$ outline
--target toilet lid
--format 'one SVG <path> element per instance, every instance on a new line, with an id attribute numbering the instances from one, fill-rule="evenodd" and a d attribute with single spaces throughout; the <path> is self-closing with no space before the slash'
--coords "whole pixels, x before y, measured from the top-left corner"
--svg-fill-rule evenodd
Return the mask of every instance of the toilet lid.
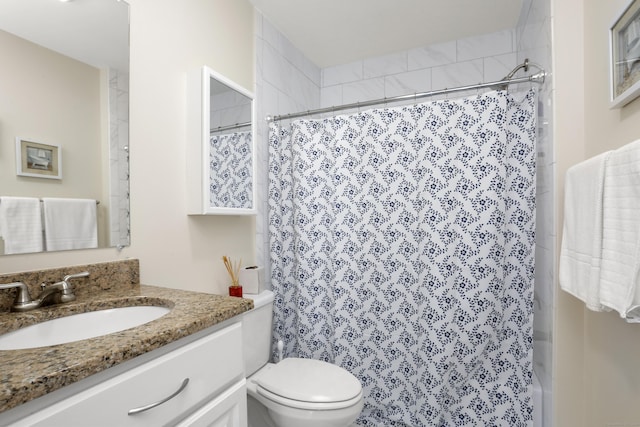
<path id="1" fill-rule="evenodd" d="M 326 362 L 312 359 L 292 358 L 286 358 L 267 371 L 256 381 L 258 385 L 268 392 L 285 398 L 304 402 L 319 403 L 341 402 L 351 400 L 357 397 L 361 391 L 361 385 L 357 378 L 342 368 Z"/>

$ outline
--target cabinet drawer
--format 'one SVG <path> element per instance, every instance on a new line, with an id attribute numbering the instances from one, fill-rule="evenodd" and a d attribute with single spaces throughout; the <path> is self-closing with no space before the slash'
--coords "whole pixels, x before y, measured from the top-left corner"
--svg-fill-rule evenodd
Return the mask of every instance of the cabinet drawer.
<path id="1" fill-rule="evenodd" d="M 210 401 L 244 376 L 243 367 L 241 325 L 238 323 L 169 353 L 73 396 L 20 421 L 17 425 L 42 426 L 62 425 L 66 427 L 77 426 L 120 426 L 155 426 L 174 425 L 199 407 Z M 173 398 L 151 409 L 128 416 L 130 409 L 139 408 L 163 400 L 177 391 L 186 378 L 189 380 L 185 388 Z"/>
<path id="2" fill-rule="evenodd" d="M 178 427 L 247 427 L 247 407 L 246 380 L 243 379 L 224 392 L 219 396 L 199 409 L 193 414 L 179 424 Z"/>

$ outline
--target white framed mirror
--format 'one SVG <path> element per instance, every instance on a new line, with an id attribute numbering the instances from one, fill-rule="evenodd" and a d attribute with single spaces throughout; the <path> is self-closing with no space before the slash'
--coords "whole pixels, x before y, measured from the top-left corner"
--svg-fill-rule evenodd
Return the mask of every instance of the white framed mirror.
<path id="1" fill-rule="evenodd" d="M 254 111 L 254 97 L 252 93 L 206 66 L 188 76 L 187 164 L 187 196 L 188 214 L 193 215 L 248 215 L 255 214 L 256 186 L 255 179 L 256 173 Z"/>
<path id="2" fill-rule="evenodd" d="M 129 110 L 129 1 L 109 0 L 89 0 L 66 2 L 47 0 L 0 0 L 0 50 L 3 54 L 3 69 L 0 73 L 0 153 L 0 197 L 94 199 L 99 202 L 96 207 L 98 248 L 128 246 L 130 241 L 129 206 Z M 16 141 L 17 137 L 47 146 L 60 147 L 57 157 L 65 159 L 56 180 L 16 173 Z M 8 254 L 0 236 L 0 254 Z"/>

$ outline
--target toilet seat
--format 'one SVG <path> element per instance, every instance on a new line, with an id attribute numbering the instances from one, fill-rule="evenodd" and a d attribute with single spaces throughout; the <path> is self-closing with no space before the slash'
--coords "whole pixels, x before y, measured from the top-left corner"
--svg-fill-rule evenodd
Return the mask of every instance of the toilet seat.
<path id="1" fill-rule="evenodd" d="M 261 396 L 278 404 L 291 408 L 314 411 L 331 410 L 343 409 L 358 404 L 362 398 L 362 391 L 355 397 L 349 400 L 336 402 L 318 403 L 289 399 L 270 392 L 259 386 L 256 391 Z"/>
<path id="2" fill-rule="evenodd" d="M 270 400 L 288 407 L 311 410 L 326 410 L 346 408 L 358 403 L 362 397 L 362 387 L 357 378 L 343 368 L 319 360 L 296 358 L 287 358 L 276 364 L 266 366 L 255 380 L 257 393 Z"/>

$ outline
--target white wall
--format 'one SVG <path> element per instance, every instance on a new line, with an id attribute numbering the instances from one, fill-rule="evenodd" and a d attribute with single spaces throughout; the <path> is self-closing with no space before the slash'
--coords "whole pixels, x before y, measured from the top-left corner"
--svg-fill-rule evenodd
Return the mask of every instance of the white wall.
<path id="1" fill-rule="evenodd" d="M 141 260 L 141 279 L 143 283 L 220 293 L 225 293 L 228 282 L 221 258 L 225 254 L 252 264 L 254 256 L 254 217 L 187 216 L 185 201 L 185 140 L 185 76 L 187 72 L 205 65 L 252 91 L 254 62 L 253 35 L 253 9 L 248 1 L 228 0 L 131 0 L 131 69 L 130 73 L 131 117 L 130 129 L 132 244 L 129 252 Z"/>
<path id="2" fill-rule="evenodd" d="M 562 226 L 564 173 L 570 165 L 585 158 L 584 147 L 585 130 L 584 115 L 584 74 L 582 70 L 584 62 L 584 13 L 583 0 L 557 0 L 552 3 L 553 26 L 554 74 L 554 139 L 556 143 L 556 195 L 557 229 L 561 230 Z M 554 426 L 574 425 L 585 426 L 584 343 L 583 318 L 583 305 L 569 295 L 559 290 L 556 285 L 556 303 L 554 325 L 554 422 Z M 556 251 L 559 255 L 561 236 L 559 232 L 556 242 Z M 557 273 L 554 280 L 557 284 Z"/>
<path id="3" fill-rule="evenodd" d="M 186 170 L 184 149 L 185 127 L 185 72 L 206 64 L 253 92 L 254 76 L 253 9 L 247 0 L 130 0 L 131 7 L 130 134 L 131 178 L 131 231 L 132 245 L 119 253 L 114 249 L 66 252 L 44 255 L 0 257 L 0 269 L 3 273 L 111 260 L 129 257 L 140 259 L 142 283 L 226 294 L 227 276 L 220 257 L 224 254 L 243 259 L 247 264 L 254 261 L 254 219 L 250 217 L 187 217 L 185 203 L 185 180 Z"/>
<path id="4" fill-rule="evenodd" d="M 608 66 L 608 31 L 613 22 L 629 3 L 629 0 L 614 0 L 606 2 L 595 2 L 587 0 L 556 0 L 553 4 L 553 25 L 555 97 L 554 138 L 557 143 L 557 227 L 561 227 L 563 218 L 564 174 L 570 166 L 607 150 L 614 149 L 640 138 L 640 98 L 622 109 L 609 109 L 608 94 L 609 83 Z M 615 313 L 598 313 L 587 310 L 581 301 L 558 289 L 557 293 L 554 342 L 555 412 L 554 426 L 578 425 L 583 426 L 634 426 L 640 424 L 640 406 L 637 399 L 640 394 L 640 374 L 637 357 L 640 352 L 640 326 L 627 324 Z M 556 244 L 561 244 L 559 235 Z"/>

